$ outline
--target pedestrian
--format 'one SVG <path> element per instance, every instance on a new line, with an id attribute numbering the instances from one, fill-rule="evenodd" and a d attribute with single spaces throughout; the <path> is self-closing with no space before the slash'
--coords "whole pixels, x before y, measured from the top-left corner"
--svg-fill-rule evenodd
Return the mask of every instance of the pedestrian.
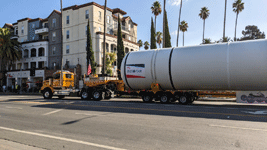
<path id="1" fill-rule="evenodd" d="M 16 84 L 15 87 L 15 93 L 19 92 L 18 91 L 18 84 Z"/>
<path id="2" fill-rule="evenodd" d="M 7 86 L 3 85 L 3 90 L 4 94 L 6 91 L 6 87 Z"/>
<path id="3" fill-rule="evenodd" d="M 12 87 L 11 92 L 14 92 L 14 84 L 12 84 Z"/>

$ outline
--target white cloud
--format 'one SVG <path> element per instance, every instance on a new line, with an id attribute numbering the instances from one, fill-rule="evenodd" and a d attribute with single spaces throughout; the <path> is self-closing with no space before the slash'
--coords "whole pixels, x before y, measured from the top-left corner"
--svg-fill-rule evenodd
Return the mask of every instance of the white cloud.
<path id="1" fill-rule="evenodd" d="M 180 5 L 181 1 L 182 0 L 168 0 L 168 3 L 172 5 L 172 6 L 176 6 Z M 188 1 L 189 0 L 184 0 L 184 2 Z"/>

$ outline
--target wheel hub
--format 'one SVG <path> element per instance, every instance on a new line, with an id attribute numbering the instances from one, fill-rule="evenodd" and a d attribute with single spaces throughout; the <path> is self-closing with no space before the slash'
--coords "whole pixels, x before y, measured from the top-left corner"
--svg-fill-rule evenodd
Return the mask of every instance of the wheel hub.
<path id="1" fill-rule="evenodd" d="M 166 96 L 162 96 L 161 99 L 162 102 L 167 102 L 167 97 Z"/>
<path id="2" fill-rule="evenodd" d="M 96 99 L 100 97 L 100 94 L 97 92 L 94 93 L 94 98 L 96 98 Z"/>
<path id="3" fill-rule="evenodd" d="M 82 96 L 85 100 L 88 96 L 88 93 L 87 92 L 83 92 L 82 95 Z"/>
<path id="4" fill-rule="evenodd" d="M 49 91 L 46 91 L 44 95 L 46 96 L 44 97 L 49 97 L 50 94 Z"/>

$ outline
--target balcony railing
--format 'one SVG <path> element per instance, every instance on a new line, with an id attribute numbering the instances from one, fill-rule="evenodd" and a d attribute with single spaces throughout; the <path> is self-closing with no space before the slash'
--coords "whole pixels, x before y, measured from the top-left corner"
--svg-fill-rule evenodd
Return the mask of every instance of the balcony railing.
<path id="1" fill-rule="evenodd" d="M 48 27 L 49 26 L 42 26 L 38 28 L 37 29 L 36 27 L 35 34 L 41 34 L 39 35 L 47 34 L 49 30 Z"/>

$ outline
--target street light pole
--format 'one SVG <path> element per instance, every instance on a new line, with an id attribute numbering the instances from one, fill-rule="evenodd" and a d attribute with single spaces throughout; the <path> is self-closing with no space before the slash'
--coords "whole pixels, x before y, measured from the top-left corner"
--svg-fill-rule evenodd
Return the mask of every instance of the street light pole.
<path id="1" fill-rule="evenodd" d="M 63 88 L 63 45 L 62 47 L 63 43 L 63 13 L 62 4 L 62 0 L 60 1 L 61 3 L 61 44 L 62 42 L 61 47 L 61 57 L 62 55 L 61 60 L 61 67 L 60 82 L 60 87 Z"/>

